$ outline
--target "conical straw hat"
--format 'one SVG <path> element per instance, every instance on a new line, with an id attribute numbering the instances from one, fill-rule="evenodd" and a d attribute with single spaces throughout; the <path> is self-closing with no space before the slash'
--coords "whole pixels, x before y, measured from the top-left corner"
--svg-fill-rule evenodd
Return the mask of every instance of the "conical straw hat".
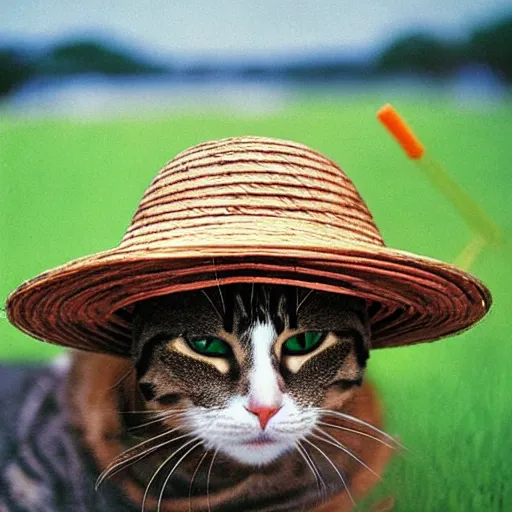
<path id="1" fill-rule="evenodd" d="M 145 193 L 121 244 L 116 248 L 76 260 L 46 272 L 24 283 L 8 297 L 7 315 L 13 324 L 33 337 L 65 346 L 126 356 L 131 353 L 131 312 L 133 303 L 154 296 L 237 282 L 255 282 L 293 285 L 361 297 L 367 300 L 372 326 L 372 346 L 376 348 L 403 345 L 433 340 L 465 330 L 482 318 L 491 306 L 491 296 L 487 288 L 473 276 L 451 265 L 428 258 L 386 247 L 368 209 L 350 179 L 334 162 L 306 146 L 292 142 L 256 137 L 241 137 L 203 143 L 179 154 L 161 170 Z"/>

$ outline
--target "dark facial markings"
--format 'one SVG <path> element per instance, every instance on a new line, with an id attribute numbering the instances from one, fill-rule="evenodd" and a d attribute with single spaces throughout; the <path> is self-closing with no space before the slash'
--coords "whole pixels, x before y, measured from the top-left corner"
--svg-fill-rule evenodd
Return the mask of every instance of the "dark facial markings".
<path id="1" fill-rule="evenodd" d="M 359 329 L 349 328 L 351 329 L 338 330 L 334 333 L 340 338 L 348 336 L 354 339 L 354 347 L 358 365 L 364 369 L 368 360 L 370 356 L 368 344 L 364 337 L 363 333 Z"/>
<path id="2" fill-rule="evenodd" d="M 152 352 L 148 370 L 141 378 L 141 385 L 151 382 L 153 393 L 153 400 L 162 405 L 174 405 L 181 401 L 187 401 L 197 406 L 210 407 L 224 405 L 236 392 L 240 374 L 238 365 L 235 360 L 230 364 L 228 373 L 223 374 L 211 365 L 187 356 L 179 352 L 169 350 L 166 345 L 158 345 Z"/>
<path id="3" fill-rule="evenodd" d="M 268 286 L 254 284 L 256 285 L 230 285 L 223 288 L 227 297 L 225 301 L 226 307 L 224 318 L 224 329 L 228 332 L 240 337 L 249 330 L 251 326 L 259 322 L 264 323 L 270 320 L 277 334 L 281 334 L 285 328 L 296 328 L 295 301 L 296 287 Z"/>
<path id="4" fill-rule="evenodd" d="M 186 400 L 197 406 L 210 407 L 225 405 L 231 397 L 246 393 L 253 352 L 251 330 L 258 323 L 271 323 L 281 344 L 281 352 L 269 354 L 276 369 L 281 375 L 287 391 L 298 403 L 320 405 L 328 388 L 335 388 L 344 391 L 361 384 L 363 373 L 369 353 L 368 321 L 364 302 L 356 298 L 283 286 L 242 284 L 153 298 L 138 304 L 135 309 L 133 351 L 141 392 L 146 400 L 170 406 Z M 303 357 L 300 366 L 293 371 L 287 366 L 287 358 Z"/>
<path id="5" fill-rule="evenodd" d="M 146 382 L 142 382 L 140 383 L 139 384 L 139 388 L 146 401 L 152 401 L 156 396 L 155 388 L 153 384 Z"/>
<path id="6" fill-rule="evenodd" d="M 169 393 L 164 395 L 163 395 L 158 398 L 158 402 L 163 405 L 169 405 L 169 406 L 177 404 L 181 399 L 182 395 L 178 393 Z"/>
<path id="7" fill-rule="evenodd" d="M 352 372 L 340 371 L 349 358 L 352 351 L 354 341 L 350 340 L 345 336 L 329 347 L 321 351 L 314 357 L 309 358 L 296 373 L 291 372 L 282 361 L 280 369 L 290 394 L 297 402 L 304 406 L 311 405 L 320 406 L 325 392 L 332 386 L 344 391 L 361 384 L 364 367 L 356 368 L 355 376 Z"/>

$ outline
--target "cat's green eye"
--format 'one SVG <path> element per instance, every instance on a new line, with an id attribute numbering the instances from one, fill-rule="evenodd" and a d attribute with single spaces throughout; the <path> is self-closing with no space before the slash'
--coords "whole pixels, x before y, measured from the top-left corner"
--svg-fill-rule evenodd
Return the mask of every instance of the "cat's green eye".
<path id="1" fill-rule="evenodd" d="M 204 339 L 194 340 L 188 342 L 192 349 L 197 352 L 209 356 L 217 356 L 219 357 L 226 356 L 231 353 L 231 349 L 229 345 L 224 341 L 218 338 L 213 337 L 209 337 Z"/>
<path id="2" fill-rule="evenodd" d="M 283 345 L 282 349 L 284 355 L 301 355 L 312 351 L 323 341 L 325 337 L 323 332 L 313 331 L 309 331 L 311 332 L 299 333 L 289 338 Z"/>

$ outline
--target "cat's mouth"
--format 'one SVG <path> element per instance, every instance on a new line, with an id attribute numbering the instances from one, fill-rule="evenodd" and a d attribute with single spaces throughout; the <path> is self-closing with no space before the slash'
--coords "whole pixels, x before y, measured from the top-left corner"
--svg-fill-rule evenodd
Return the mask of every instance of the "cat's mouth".
<path id="1" fill-rule="evenodd" d="M 244 446 L 252 446 L 254 447 L 271 445 L 276 443 L 276 440 L 270 437 L 269 435 L 265 434 L 260 434 L 260 435 L 254 438 L 248 440 L 241 443 Z"/>

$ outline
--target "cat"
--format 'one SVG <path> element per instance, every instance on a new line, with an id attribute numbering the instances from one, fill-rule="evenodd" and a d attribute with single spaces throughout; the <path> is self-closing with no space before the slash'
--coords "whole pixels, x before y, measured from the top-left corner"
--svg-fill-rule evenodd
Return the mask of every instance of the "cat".
<path id="1" fill-rule="evenodd" d="M 363 378 L 371 347 L 371 333 L 365 302 L 359 298 L 292 287 L 249 283 L 203 289 L 153 298 L 137 303 L 133 309 L 132 360 L 94 353 L 75 353 L 70 369 L 41 375 L 39 383 L 48 393 L 37 401 L 38 405 L 49 401 L 53 416 L 41 407 L 28 411 L 38 433 L 27 443 L 36 445 L 12 454 L 1 475 L 0 509 L 10 510 L 181 511 L 346 511 L 376 483 L 397 443 L 381 430 L 381 411 L 375 391 Z M 47 454 L 39 435 L 50 430 L 54 453 L 60 453 L 68 468 L 62 468 Z M 33 483 L 57 474 L 46 489 Z M 29 481 L 24 493 L 15 482 Z"/>

